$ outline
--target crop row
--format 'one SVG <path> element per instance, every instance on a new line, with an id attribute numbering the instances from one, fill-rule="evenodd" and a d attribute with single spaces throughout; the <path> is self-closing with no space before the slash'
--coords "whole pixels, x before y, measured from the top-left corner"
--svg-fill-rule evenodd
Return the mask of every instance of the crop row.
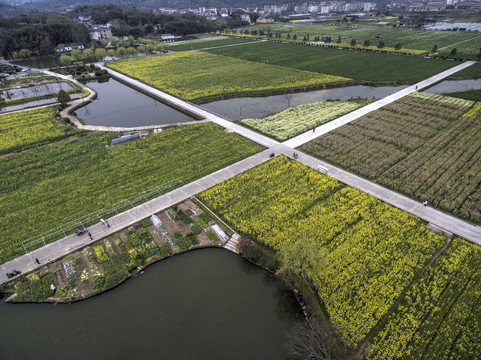
<path id="1" fill-rule="evenodd" d="M 271 42 L 258 42 L 239 46 L 207 50 L 207 52 L 262 63 L 266 63 L 324 74 L 331 74 L 353 79 L 358 82 L 377 82 L 388 83 L 410 81 L 420 81 L 455 66 L 453 62 L 436 59 L 426 59 L 415 56 L 402 56 L 390 54 L 381 54 L 359 51 L 350 51 L 311 46 L 305 46 L 294 44 L 287 44 Z"/>
<path id="2" fill-rule="evenodd" d="M 425 264 L 444 243 L 444 237 L 428 231 L 418 219 L 355 189 L 341 185 L 337 181 L 296 162 L 291 161 L 283 157 L 277 158 L 222 183 L 200 194 L 200 198 L 239 231 L 277 249 L 298 239 L 314 239 L 325 251 L 326 267 L 313 270 L 311 277 L 332 321 L 348 345 L 356 347 L 369 333 Z"/>
<path id="3" fill-rule="evenodd" d="M 262 94 L 290 89 L 316 87 L 326 84 L 344 82 L 350 80 L 342 77 L 297 70 L 267 64 L 263 64 L 201 52 L 181 52 L 167 55 L 126 60 L 109 64 L 111 68 L 150 84 L 179 98 L 197 102 L 231 96 Z"/>
<path id="4" fill-rule="evenodd" d="M 334 102 L 324 102 L 297 106 L 289 108 L 269 117 L 261 119 L 245 119 L 239 122 L 272 137 L 280 141 L 284 141 L 288 139 L 339 117 L 360 107 L 362 103 L 353 101 L 336 101 Z"/>
<path id="5" fill-rule="evenodd" d="M 107 139 L 104 133 L 91 134 L 45 146 L 0 159 L 0 172 L 2 176 L 0 187 L 0 201 L 2 205 L 0 216 L 0 258 L 2 262 L 22 254 L 22 241 L 80 217 L 88 214 L 160 184 L 176 179 L 182 180 L 186 183 L 231 164 L 260 150 L 259 146 L 232 133 L 225 132 L 222 128 L 210 123 L 168 128 L 160 134 L 148 136 L 141 140 L 107 148 Z"/>
<path id="6" fill-rule="evenodd" d="M 7 153 L 34 146 L 38 144 L 44 143 L 56 140 L 72 134 L 71 128 L 59 124 L 59 122 L 55 117 L 56 108 L 45 108 L 0 115 L 0 131 L 2 139 L 0 146 L 0 154 Z"/>
<path id="7" fill-rule="evenodd" d="M 440 256 L 427 270 L 418 282 L 408 291 L 403 299 L 388 318 L 386 326 L 376 335 L 370 349 L 375 359 L 473 359 L 481 353 L 481 314 L 480 310 L 481 292 L 481 253 L 479 246 L 470 244 L 463 240 L 456 238 L 445 253 Z"/>

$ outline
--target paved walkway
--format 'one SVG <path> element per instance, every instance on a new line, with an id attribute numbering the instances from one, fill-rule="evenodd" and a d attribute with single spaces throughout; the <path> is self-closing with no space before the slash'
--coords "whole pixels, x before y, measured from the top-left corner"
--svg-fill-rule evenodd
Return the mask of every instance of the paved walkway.
<path id="1" fill-rule="evenodd" d="M 88 228 L 95 239 L 91 241 L 87 235 L 79 236 L 73 234 L 6 263 L 0 266 L 0 284 L 6 281 L 6 272 L 16 269 L 20 270 L 24 273 L 31 271 L 40 266 L 35 263 L 35 257 L 43 263 L 54 260 L 135 223 L 165 209 L 223 181 L 252 168 L 268 160 L 270 153 L 292 155 L 294 145 L 310 141 L 309 136 L 312 132 L 304 133 L 305 137 L 300 138 L 294 142 L 288 141 L 282 144 L 252 131 L 214 114 L 142 84 L 137 81 L 116 73 L 115 76 L 123 76 L 125 82 L 130 83 L 153 95 L 175 103 L 179 107 L 185 107 L 187 111 L 202 115 L 206 120 L 214 122 L 249 139 L 267 147 L 268 149 L 170 192 L 109 219 L 111 227 L 107 228 L 99 223 Z M 481 227 L 473 225 L 430 207 L 425 207 L 420 203 L 369 181 L 296 150 L 299 155 L 297 160 L 315 169 L 319 165 L 323 166 L 329 170 L 329 175 L 348 185 L 352 186 L 394 206 L 406 211 L 440 228 L 460 236 L 477 244 L 481 245 Z M 424 81 L 407 89 L 401 90 L 394 98 L 380 103 L 378 108 L 416 90 L 416 86 L 420 89 L 440 80 L 461 69 L 475 63 L 469 62 Z M 316 130 L 315 137 L 320 136 L 320 131 Z"/>
<path id="2" fill-rule="evenodd" d="M 332 121 L 318 127 L 313 131 L 308 131 L 284 142 L 284 144 L 292 148 L 296 148 L 316 138 L 342 126 L 355 120 L 371 112 L 402 98 L 403 97 L 431 86 L 436 83 L 461 70 L 472 65 L 477 62 L 472 61 L 468 61 L 429 78 L 386 97 L 338 118 Z"/>

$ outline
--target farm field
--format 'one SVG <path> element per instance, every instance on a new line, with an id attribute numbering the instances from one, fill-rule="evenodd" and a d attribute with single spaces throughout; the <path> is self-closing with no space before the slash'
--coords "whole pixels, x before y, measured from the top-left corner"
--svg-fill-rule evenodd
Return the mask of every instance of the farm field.
<path id="1" fill-rule="evenodd" d="M 357 51 L 352 51 L 301 45 L 269 42 L 262 42 L 235 47 L 206 50 L 210 53 L 263 63 L 267 63 L 307 71 L 331 74 L 348 78 L 361 82 L 393 83 L 394 82 L 416 82 L 427 78 L 457 65 L 455 62 L 436 59 L 426 59 L 415 56 L 405 56 Z"/>
<path id="2" fill-rule="evenodd" d="M 376 334 L 372 343 L 371 350 L 375 359 L 476 359 L 481 353 L 481 305 L 481 251 L 479 246 L 455 237 L 447 250 L 427 270 L 418 282 L 408 291 L 399 304 L 388 318 L 386 326 Z"/>
<path id="3" fill-rule="evenodd" d="M 169 50 L 174 51 L 184 51 L 195 50 L 213 47 L 237 44 L 253 41 L 249 39 L 242 39 L 227 37 L 218 36 L 209 38 L 192 40 L 188 40 L 169 44 Z"/>
<path id="4" fill-rule="evenodd" d="M 481 90 L 472 90 L 468 91 L 451 93 L 447 93 L 443 95 L 468 100 L 480 102 L 481 100 Z"/>
<path id="5" fill-rule="evenodd" d="M 358 101 L 335 101 L 310 104 L 291 107 L 271 116 L 261 119 L 243 119 L 238 122 L 242 124 L 269 136 L 279 141 L 283 141 L 337 118 L 356 109 L 366 104 L 366 100 Z"/>
<path id="6" fill-rule="evenodd" d="M 438 54 L 442 56 L 449 56 L 451 51 L 454 47 L 458 50 L 456 57 L 478 60 L 477 55 L 481 46 L 481 34 L 474 32 L 462 32 L 422 30 L 393 28 L 389 26 L 379 26 L 359 25 L 354 28 L 350 27 L 325 25 L 314 25 L 290 24 L 287 26 L 284 24 L 270 24 L 268 26 L 272 32 L 283 32 L 283 39 L 289 32 L 292 37 L 295 33 L 301 40 L 304 36 L 309 35 L 311 40 L 316 36 L 330 36 L 335 43 L 340 35 L 341 41 L 348 43 L 353 39 L 362 44 L 365 40 L 369 40 L 371 44 L 376 44 L 380 42 L 375 36 L 381 34 L 385 46 L 393 47 L 399 43 L 405 48 L 423 50 L 430 52 L 436 44 L 438 48 Z M 267 29 L 267 25 L 257 25 L 247 28 L 251 31 L 254 30 Z"/>
<path id="7" fill-rule="evenodd" d="M 0 172 L 2 176 L 0 187 L 0 200 L 2 207 L 0 218 L 0 259 L 2 263 L 23 253 L 22 241 L 47 231 L 67 222 L 114 204 L 128 197 L 162 184 L 177 179 L 187 183 L 236 162 L 261 150 L 261 147 L 235 134 L 226 132 L 220 127 L 211 123 L 168 128 L 161 133 L 148 136 L 143 139 L 108 148 L 104 145 L 109 144 L 106 133 L 96 133 L 58 142 L 49 146 L 44 146 L 0 159 Z"/>
<path id="8" fill-rule="evenodd" d="M 152 83 L 154 87 L 180 98 L 198 103 L 221 98 L 261 94 L 267 94 L 300 88 L 304 89 L 317 88 L 326 84 L 337 84 L 351 80 L 339 76 L 329 75 L 253 62 L 201 52 L 182 52 L 167 55 L 135 59 L 131 59 L 108 64 L 108 67 L 140 80 L 146 83 Z"/>
<path id="9" fill-rule="evenodd" d="M 300 149 L 325 160 L 421 201 L 428 200 L 429 204 L 456 216 L 477 223 L 481 223 L 481 144 L 478 139 L 481 134 L 481 124 L 479 120 L 479 103 L 473 106 L 474 102 L 445 96 L 415 93 L 350 123 L 304 145 Z"/>
<path id="10" fill-rule="evenodd" d="M 237 230 L 275 249 L 279 249 L 288 244 L 309 239 L 315 241 L 324 253 L 326 267 L 311 270 L 309 274 L 333 324 L 337 328 L 346 344 L 354 349 L 362 343 L 376 324 L 387 312 L 404 290 L 433 256 L 446 242 L 445 236 L 428 231 L 420 220 L 353 188 L 345 186 L 333 179 L 301 164 L 281 156 L 274 159 L 203 192 L 198 197 Z"/>
<path id="11" fill-rule="evenodd" d="M 75 133 L 71 128 L 61 124 L 55 117 L 56 108 L 48 108 L 37 109 L 2 115 L 0 115 L 0 131 L 2 138 L 0 145 L 0 154 L 4 154 L 61 139 Z"/>
<path id="12" fill-rule="evenodd" d="M 461 79 L 480 78 L 481 76 L 481 65 L 480 63 L 476 63 L 468 67 L 457 72 L 448 78 Z"/>

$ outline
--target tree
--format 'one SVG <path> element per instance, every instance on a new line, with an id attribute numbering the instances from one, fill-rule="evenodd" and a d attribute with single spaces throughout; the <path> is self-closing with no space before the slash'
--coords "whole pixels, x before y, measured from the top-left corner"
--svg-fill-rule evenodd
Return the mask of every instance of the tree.
<path id="1" fill-rule="evenodd" d="M 305 280 L 314 279 L 319 271 L 325 266 L 324 251 L 318 242 L 314 238 L 302 239 L 298 238 L 293 242 L 282 246 L 277 254 L 280 265 L 278 272 L 297 275 Z"/>
<path id="2" fill-rule="evenodd" d="M 71 65 L 73 61 L 72 57 L 65 54 L 62 54 L 60 57 L 60 61 L 62 65 L 67 66 L 67 65 Z"/>
<path id="3" fill-rule="evenodd" d="M 382 49 L 385 45 L 383 41 L 380 41 L 378 45 L 376 46 L 381 49 L 381 47 Z"/>
<path id="4" fill-rule="evenodd" d="M 58 98 L 57 96 L 58 102 L 60 102 L 64 107 L 71 99 L 68 93 L 64 90 L 60 90 L 58 93 Z"/>
<path id="5" fill-rule="evenodd" d="M 93 61 L 94 61 L 94 53 L 92 49 L 85 49 L 83 52 L 83 59 L 88 62 Z"/>
<path id="6" fill-rule="evenodd" d="M 357 40 L 353 39 L 350 41 L 350 45 L 352 46 L 356 46 L 356 41 Z"/>
<path id="7" fill-rule="evenodd" d="M 331 355 L 324 344 L 325 340 L 325 334 L 326 330 L 321 328 L 318 324 L 311 322 L 311 324 L 304 321 L 297 324 L 290 333 L 286 348 L 288 358 L 293 359 L 326 360 L 331 359 Z"/>
<path id="8" fill-rule="evenodd" d="M 395 46 L 395 50 L 401 50 L 401 47 L 402 49 L 401 43 L 397 43 Z"/>
<path id="9" fill-rule="evenodd" d="M 293 40 L 297 40 L 297 36 L 295 33 L 293 36 Z"/>
<path id="10" fill-rule="evenodd" d="M 103 60 L 106 56 L 106 50 L 103 48 L 97 48 L 95 51 L 95 57 L 96 61 L 103 61 Z"/>
<path id="11" fill-rule="evenodd" d="M 370 45 L 370 41 L 369 40 L 365 40 L 363 44 L 364 47 L 369 47 Z"/>
<path id="12" fill-rule="evenodd" d="M 457 53 L 457 49 L 455 48 L 453 48 L 450 53 L 451 56 L 455 56 Z"/>
<path id="13" fill-rule="evenodd" d="M 433 54 L 437 53 L 438 49 L 438 48 L 437 44 L 435 44 L 432 49 L 431 52 Z"/>
<path id="14" fill-rule="evenodd" d="M 478 54 L 478 58 L 479 56 L 481 59 L 481 47 L 480 50 Z"/>
<path id="15" fill-rule="evenodd" d="M 337 42 L 339 45 L 342 41 L 340 34 L 337 40 Z"/>
<path id="16" fill-rule="evenodd" d="M 72 57 L 74 61 L 80 61 L 82 59 L 83 55 L 82 51 L 78 49 L 73 49 L 71 52 L 71 57 Z"/>

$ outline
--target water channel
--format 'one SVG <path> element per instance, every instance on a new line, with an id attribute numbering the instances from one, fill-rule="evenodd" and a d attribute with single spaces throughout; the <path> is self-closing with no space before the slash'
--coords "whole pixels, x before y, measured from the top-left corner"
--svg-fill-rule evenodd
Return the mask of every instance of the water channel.
<path id="1" fill-rule="evenodd" d="M 117 126 L 123 127 L 136 126 L 158 125 L 179 123 L 195 121 L 195 119 L 164 104 L 140 92 L 113 79 L 106 82 L 99 82 L 95 81 L 87 82 L 86 85 L 97 92 L 98 98 L 91 103 L 74 111 L 78 117 L 84 120 L 85 124 L 90 125 Z"/>
<path id="2" fill-rule="evenodd" d="M 299 308 L 291 293 L 277 278 L 230 252 L 222 249 L 206 249 L 191 252 L 162 261 L 147 268 L 143 274 L 126 282 L 109 293 L 70 305 L 38 304 L 12 304 L 0 303 L 0 316 L 3 325 L 0 329 L 0 355 L 1 360 L 34 359 L 67 359 L 71 360 L 100 359 L 197 359 L 282 359 L 289 331 L 301 319 Z"/>

